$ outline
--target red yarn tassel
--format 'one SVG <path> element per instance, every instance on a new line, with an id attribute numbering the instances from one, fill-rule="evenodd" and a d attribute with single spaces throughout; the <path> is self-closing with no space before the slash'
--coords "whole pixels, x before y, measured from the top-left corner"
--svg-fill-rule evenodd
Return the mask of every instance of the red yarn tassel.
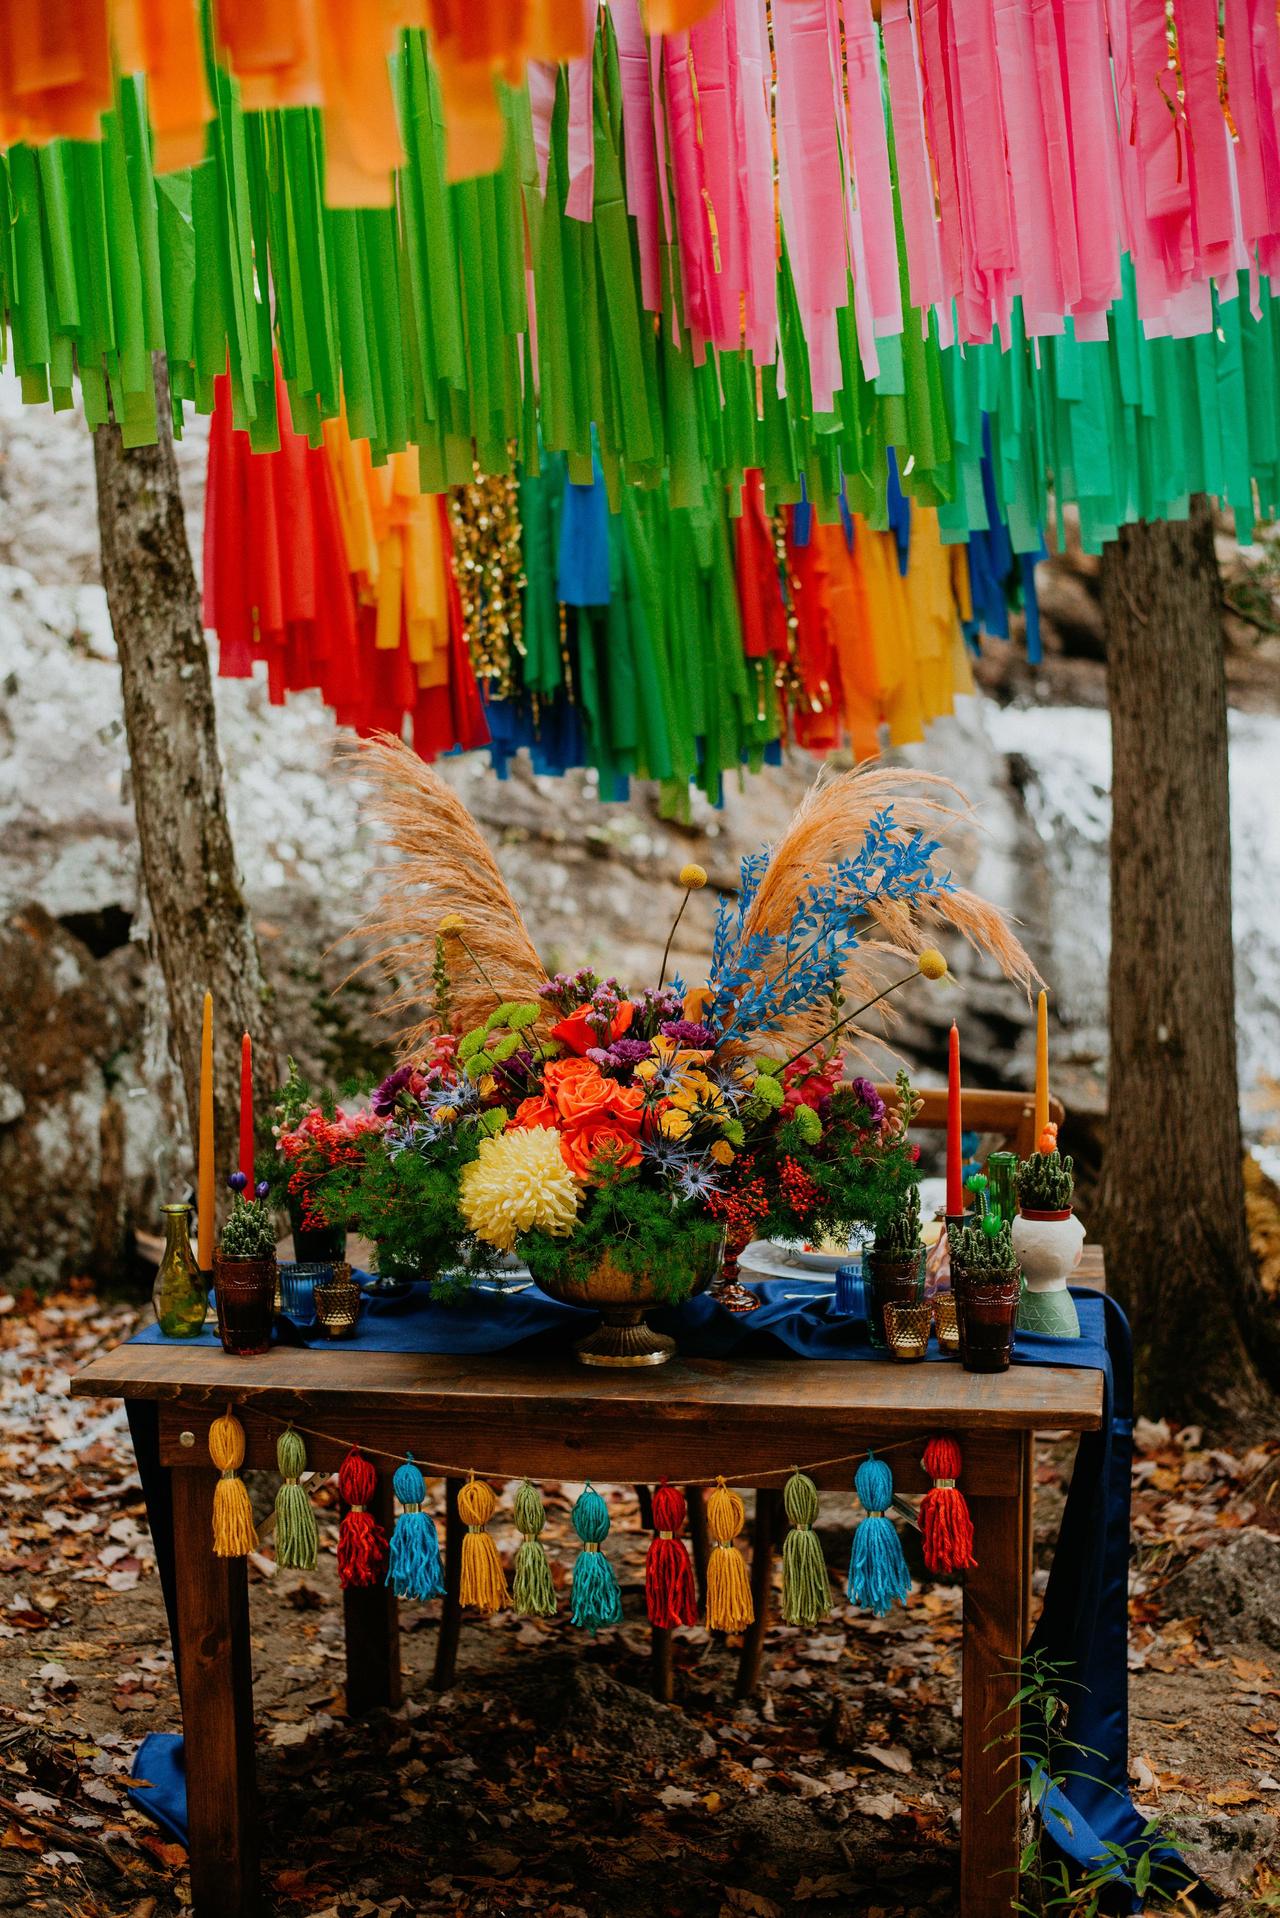
<path id="1" fill-rule="evenodd" d="M 921 1501 L 918 1514 L 925 1564 L 930 1573 L 946 1575 L 974 1567 L 972 1521 L 967 1503 L 956 1482 L 962 1470 L 962 1451 L 952 1438 L 938 1437 L 927 1442 L 922 1461 L 923 1470 L 934 1482 Z"/>
<path id="2" fill-rule="evenodd" d="M 354 1446 L 341 1465 L 338 1475 L 339 1493 L 347 1509 L 340 1523 L 337 1552 L 340 1585 L 344 1588 L 377 1586 L 384 1579 L 388 1558 L 388 1540 L 384 1528 L 366 1508 L 376 1493 L 377 1481 L 376 1469 Z"/>
<path id="3" fill-rule="evenodd" d="M 648 1616 L 652 1625 L 660 1629 L 694 1625 L 697 1621 L 697 1605 L 693 1569 L 688 1550 L 681 1536 L 688 1516 L 684 1492 L 664 1479 L 654 1491 L 652 1502 L 654 1534 L 647 1551 L 645 1571 L 645 1587 Z"/>

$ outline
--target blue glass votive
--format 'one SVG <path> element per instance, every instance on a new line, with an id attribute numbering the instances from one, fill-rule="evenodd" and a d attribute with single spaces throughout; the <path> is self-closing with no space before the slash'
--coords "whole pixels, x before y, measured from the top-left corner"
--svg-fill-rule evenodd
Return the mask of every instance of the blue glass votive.
<path id="1" fill-rule="evenodd" d="M 865 1317 L 865 1295 L 861 1262 L 839 1266 L 836 1270 L 833 1303 L 833 1311 L 836 1316 L 847 1317 Z"/>
<path id="2" fill-rule="evenodd" d="M 326 1283 L 332 1279 L 334 1266 L 330 1263 L 283 1261 L 279 1263 L 281 1306 L 283 1316 L 300 1325 L 309 1325 L 315 1322 L 316 1310 L 314 1293 L 317 1282 Z"/>

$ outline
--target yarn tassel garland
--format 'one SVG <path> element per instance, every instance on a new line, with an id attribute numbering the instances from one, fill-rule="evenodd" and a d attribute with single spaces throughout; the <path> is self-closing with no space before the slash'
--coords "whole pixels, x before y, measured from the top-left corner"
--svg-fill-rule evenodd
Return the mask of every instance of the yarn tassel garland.
<path id="1" fill-rule="evenodd" d="M 697 1623 L 697 1600 L 692 1561 L 682 1535 L 687 1518 L 686 1500 L 682 1490 L 663 1479 L 654 1491 L 652 1501 L 654 1535 L 647 1550 L 645 1568 L 645 1592 L 648 1617 L 654 1627 L 665 1630 L 681 1626 L 691 1626 Z"/>
<path id="2" fill-rule="evenodd" d="M 367 1508 L 376 1493 L 377 1477 L 375 1466 L 354 1446 L 341 1465 L 338 1475 L 339 1494 L 347 1509 L 341 1520 L 337 1546 L 339 1578 L 342 1589 L 371 1587 L 382 1583 L 388 1556 L 388 1542 L 384 1528 Z"/>
<path id="3" fill-rule="evenodd" d="M 548 1556 L 540 1536 L 546 1521 L 545 1506 L 538 1488 L 526 1478 L 517 1491 L 514 1504 L 514 1518 L 522 1539 L 516 1555 L 513 1589 L 514 1607 L 519 1615 L 550 1617 L 556 1613 L 557 1600 Z"/>
<path id="4" fill-rule="evenodd" d="M 283 1569 L 308 1571 L 316 1568 L 318 1543 L 316 1522 L 308 1494 L 299 1481 L 307 1466 L 306 1449 L 301 1435 L 290 1426 L 280 1436 L 277 1443 L 277 1464 L 282 1480 L 275 1499 L 275 1533 L 277 1566 Z"/>
<path id="5" fill-rule="evenodd" d="M 458 1512 L 467 1529 L 463 1539 L 460 1579 L 460 1602 L 488 1615 L 509 1606 L 510 1596 L 496 1544 L 485 1528 L 496 1508 L 497 1499 L 490 1486 L 472 1475 L 458 1492 Z"/>
<path id="6" fill-rule="evenodd" d="M 818 1492 L 813 1480 L 797 1469 L 786 1482 L 783 1496 L 784 1508 L 791 1528 L 783 1544 L 781 1616 L 787 1624 L 811 1627 L 829 1616 L 831 1608 L 830 1582 L 821 1547 L 813 1527 L 819 1508 Z"/>
<path id="7" fill-rule="evenodd" d="M 602 1626 L 622 1623 L 621 1597 L 612 1567 L 601 1547 L 611 1527 L 605 1499 L 588 1483 L 574 1505 L 571 1515 L 572 1524 L 584 1547 L 575 1560 L 572 1579 L 572 1622 L 593 1634 Z"/>
<path id="8" fill-rule="evenodd" d="M 957 1483 L 962 1469 L 962 1453 L 954 1438 L 938 1437 L 927 1442 L 922 1461 L 923 1470 L 933 1482 L 921 1501 L 918 1513 L 925 1566 L 932 1573 L 945 1576 L 974 1567 L 972 1521 L 967 1502 Z"/>
<path id="9" fill-rule="evenodd" d="M 727 1486 L 723 1477 L 719 1477 L 707 1500 L 707 1521 L 712 1543 L 707 1570 L 707 1626 L 714 1631 L 733 1633 L 746 1629 L 754 1620 L 754 1609 L 746 1563 L 733 1542 L 745 1523 L 745 1508 L 741 1497 Z"/>
<path id="10" fill-rule="evenodd" d="M 867 1513 L 855 1530 L 846 1594 L 853 1603 L 867 1606 L 878 1618 L 887 1615 L 895 1600 L 904 1600 L 913 1588 L 896 1528 L 885 1514 L 893 1500 L 893 1478 L 889 1467 L 872 1453 L 860 1465 L 855 1476 L 855 1491 Z"/>
<path id="11" fill-rule="evenodd" d="M 435 1519 L 425 1507 L 427 1487 L 422 1473 L 410 1452 L 393 1477 L 394 1494 L 401 1507 L 390 1537 L 386 1581 L 398 1598 L 410 1598 L 424 1601 L 443 1596 L 445 1592 L 441 1551 Z"/>
<path id="12" fill-rule="evenodd" d="M 214 1421 L 209 1430 L 208 1443 L 211 1460 L 222 1474 L 214 1488 L 212 1526 L 214 1555 L 224 1557 L 241 1557 L 257 1549 L 258 1541 L 247 1489 L 237 1474 L 245 1458 L 245 1436 L 243 1427 L 228 1407 L 227 1412 Z"/>

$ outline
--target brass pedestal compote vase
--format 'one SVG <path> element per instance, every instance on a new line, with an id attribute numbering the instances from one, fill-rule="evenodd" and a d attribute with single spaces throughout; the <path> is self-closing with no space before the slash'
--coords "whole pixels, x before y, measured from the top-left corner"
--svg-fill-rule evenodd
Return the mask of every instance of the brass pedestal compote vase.
<path id="1" fill-rule="evenodd" d="M 606 1251 L 592 1264 L 569 1259 L 550 1271 L 531 1258 L 529 1266 L 542 1290 L 563 1304 L 594 1307 L 600 1313 L 600 1325 L 574 1344 L 575 1357 L 585 1365 L 612 1367 L 656 1366 L 667 1362 L 677 1350 L 675 1339 L 650 1327 L 645 1314 L 656 1306 L 680 1302 L 705 1290 L 720 1269 L 724 1233 L 718 1233 L 710 1244 L 704 1237 L 692 1240 L 677 1262 L 684 1270 L 673 1284 L 670 1264 L 647 1258 L 623 1264 L 626 1248 Z"/>

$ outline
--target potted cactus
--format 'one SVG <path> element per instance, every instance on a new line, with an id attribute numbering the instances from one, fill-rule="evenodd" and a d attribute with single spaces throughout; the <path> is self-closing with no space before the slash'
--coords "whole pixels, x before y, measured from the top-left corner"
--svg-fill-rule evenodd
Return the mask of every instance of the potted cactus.
<path id="1" fill-rule="evenodd" d="M 993 1211 L 986 1211 L 978 1221 L 948 1226 L 952 1289 L 955 1297 L 962 1363 L 967 1370 L 984 1373 L 1004 1371 L 1012 1361 L 1014 1323 L 1022 1290 L 1021 1274 L 1012 1241 L 1011 1227 Z"/>
<path id="2" fill-rule="evenodd" d="M 1058 1153 L 1056 1127 L 1049 1125 L 1042 1134 L 1036 1151 L 1020 1163 L 1015 1177 L 1020 1210 L 1012 1228 L 1012 1242 L 1026 1279 L 1026 1290 L 1019 1307 L 1018 1324 L 1021 1329 L 1060 1337 L 1077 1338 L 1080 1332 L 1077 1310 L 1067 1287 L 1068 1276 L 1079 1262 L 1086 1233 L 1072 1210 L 1074 1183 L 1072 1158 Z"/>
<path id="3" fill-rule="evenodd" d="M 924 1297 L 925 1275 L 925 1251 L 920 1232 L 920 1193 L 917 1183 L 907 1187 L 898 1208 L 877 1226 L 873 1245 L 865 1255 L 865 1293 L 869 1335 L 875 1348 L 888 1349 L 884 1320 L 885 1307 L 891 1304 L 902 1305 L 918 1304 Z"/>
<path id="4" fill-rule="evenodd" d="M 222 1230 L 214 1263 L 214 1291 L 220 1337 L 225 1350 L 242 1356 L 265 1351 L 269 1348 L 278 1274 L 274 1218 L 263 1197 L 246 1198 L 244 1174 L 236 1173 L 230 1182 L 235 1193 L 230 1213 Z"/>

